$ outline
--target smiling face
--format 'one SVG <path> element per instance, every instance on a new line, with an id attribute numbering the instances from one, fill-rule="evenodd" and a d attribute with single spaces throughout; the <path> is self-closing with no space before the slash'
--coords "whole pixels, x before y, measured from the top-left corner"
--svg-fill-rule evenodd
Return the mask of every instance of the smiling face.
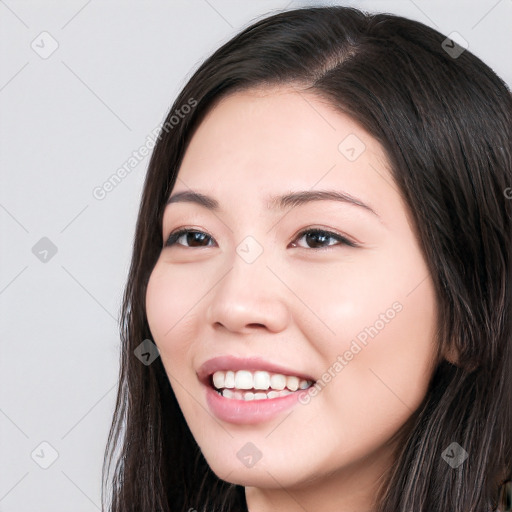
<path id="1" fill-rule="evenodd" d="M 369 506 L 377 480 L 391 463 L 391 447 L 386 444 L 424 399 L 435 362 L 436 300 L 431 278 L 380 145 L 360 126 L 316 96 L 285 87 L 237 92 L 223 99 L 200 124 L 187 149 L 163 219 L 164 247 L 151 275 L 146 298 L 148 323 L 173 389 L 188 424 L 211 468 L 220 478 L 255 488 L 253 501 L 284 488 L 308 501 L 305 493 L 322 488 L 322 501 L 342 494 L 355 506 Z M 193 191 L 210 197 L 201 203 L 177 194 Z M 229 388 L 222 397 L 211 383 L 214 371 L 217 388 Z M 300 192 L 308 193 L 280 201 L 274 198 Z M 306 380 L 316 381 L 315 386 L 302 391 Z M 331 192 L 332 196 L 306 196 L 320 191 Z M 193 232 L 168 237 L 184 228 Z"/>

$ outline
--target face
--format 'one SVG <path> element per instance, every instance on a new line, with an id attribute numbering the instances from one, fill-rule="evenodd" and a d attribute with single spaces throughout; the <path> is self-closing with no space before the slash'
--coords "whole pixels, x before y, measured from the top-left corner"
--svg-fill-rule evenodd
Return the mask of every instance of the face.
<path id="1" fill-rule="evenodd" d="M 350 484 L 351 492 L 364 484 L 367 491 L 392 463 L 390 440 L 424 399 L 435 362 L 435 297 L 431 278 L 380 144 L 358 125 L 315 95 L 284 87 L 238 92 L 222 100 L 200 124 L 188 147 L 162 221 L 164 246 L 148 283 L 146 300 L 148 323 L 173 389 L 188 425 L 210 466 L 220 478 L 256 489 L 301 491 L 324 485 L 323 496 Z M 177 194 L 196 192 L 212 198 L 202 203 Z M 300 194 L 294 199 L 276 199 L 291 194 Z"/>

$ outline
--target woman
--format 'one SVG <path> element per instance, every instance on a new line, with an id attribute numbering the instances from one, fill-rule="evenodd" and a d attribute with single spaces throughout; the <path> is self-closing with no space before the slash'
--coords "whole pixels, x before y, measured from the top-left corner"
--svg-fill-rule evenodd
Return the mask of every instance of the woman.
<path id="1" fill-rule="evenodd" d="M 112 482 L 111 511 L 235 511 L 300 510 L 396 512 L 423 511 L 479 512 L 506 509 L 512 469 L 511 400 L 511 273 L 512 99 L 504 82 L 473 54 L 424 24 L 388 14 L 367 15 L 353 8 L 327 7 L 287 11 L 256 22 L 223 46 L 201 65 L 175 100 L 151 158 L 138 217 L 132 262 L 123 304 L 122 361 L 117 403 L 105 463 L 118 451 L 117 462 L 105 474 Z"/>

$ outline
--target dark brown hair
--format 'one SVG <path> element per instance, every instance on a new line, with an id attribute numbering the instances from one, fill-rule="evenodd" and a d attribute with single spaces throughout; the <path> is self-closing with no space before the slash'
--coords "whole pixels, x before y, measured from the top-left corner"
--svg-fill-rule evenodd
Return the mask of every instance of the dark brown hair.
<path id="1" fill-rule="evenodd" d="M 395 465 L 381 489 L 377 512 L 486 512 L 495 509 L 499 484 L 512 477 L 512 355 L 511 304 L 512 200 L 506 197 L 512 183 L 512 102 L 508 87 L 492 70 L 468 50 L 457 55 L 443 42 L 446 36 L 420 23 L 390 14 L 369 14 L 347 7 L 318 7 L 281 12 L 254 23 L 221 47 L 197 69 L 174 102 L 150 161 L 137 220 L 132 260 L 122 305 L 122 354 L 117 402 L 105 457 L 104 484 L 110 483 L 110 490 L 102 495 L 110 512 L 245 511 L 243 487 L 219 480 L 208 466 L 186 424 L 160 359 L 146 367 L 134 355 L 134 350 L 144 339 L 151 338 L 145 311 L 146 284 L 163 247 L 162 219 L 165 202 L 172 191 L 187 144 L 203 117 L 221 97 L 243 89 L 288 83 L 317 95 L 354 119 L 381 144 L 390 162 L 395 181 L 407 205 L 436 289 L 439 321 L 438 330 L 439 360 L 423 402 L 400 432 L 402 440 Z M 440 455 L 454 441 L 467 451 L 470 457 L 455 470 Z M 177 123 L 170 116 L 193 100 L 195 107 Z M 458 356 L 455 364 L 448 363 L 440 355 L 450 346 Z"/>

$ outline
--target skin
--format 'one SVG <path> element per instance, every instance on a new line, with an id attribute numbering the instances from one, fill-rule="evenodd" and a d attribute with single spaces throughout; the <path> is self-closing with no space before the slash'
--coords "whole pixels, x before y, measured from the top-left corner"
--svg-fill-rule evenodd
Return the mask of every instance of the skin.
<path id="1" fill-rule="evenodd" d="M 172 195 L 190 189 L 210 195 L 220 203 L 221 211 L 215 213 L 195 203 L 168 204 L 163 217 L 163 240 L 182 226 L 210 235 L 197 242 L 183 236 L 178 245 L 164 247 L 149 280 L 146 299 L 148 321 L 165 368 L 188 425 L 213 471 L 221 478 L 244 486 L 250 512 L 310 510 L 360 512 L 373 510 L 375 492 L 393 464 L 394 435 L 417 408 L 425 396 L 436 361 L 436 303 L 433 285 L 405 206 L 390 173 L 382 146 L 355 122 L 312 93 L 285 86 L 237 92 L 221 100 L 198 127 L 185 154 Z M 268 422 L 237 426 L 215 418 L 207 406 L 204 388 L 195 373 L 204 361 L 219 355 L 258 356 L 320 379 L 366 327 L 373 326 L 384 315 L 389 321 L 347 362 L 306 405 L 299 404 Z M 321 200 L 275 212 L 266 207 L 267 196 L 312 189 L 343 191 L 370 206 L 377 214 L 346 202 Z M 318 228 L 339 233 L 361 244 L 353 248 L 332 238 L 296 238 L 304 228 Z M 260 244 L 264 252 L 252 263 L 245 262 L 235 250 L 249 234 Z M 350 133 L 364 143 L 366 149 L 352 162 L 338 147 Z M 261 451 L 263 457 L 250 469 L 241 463 L 236 453 L 249 441 Z M 393 306 L 401 309 L 389 320 Z"/>

